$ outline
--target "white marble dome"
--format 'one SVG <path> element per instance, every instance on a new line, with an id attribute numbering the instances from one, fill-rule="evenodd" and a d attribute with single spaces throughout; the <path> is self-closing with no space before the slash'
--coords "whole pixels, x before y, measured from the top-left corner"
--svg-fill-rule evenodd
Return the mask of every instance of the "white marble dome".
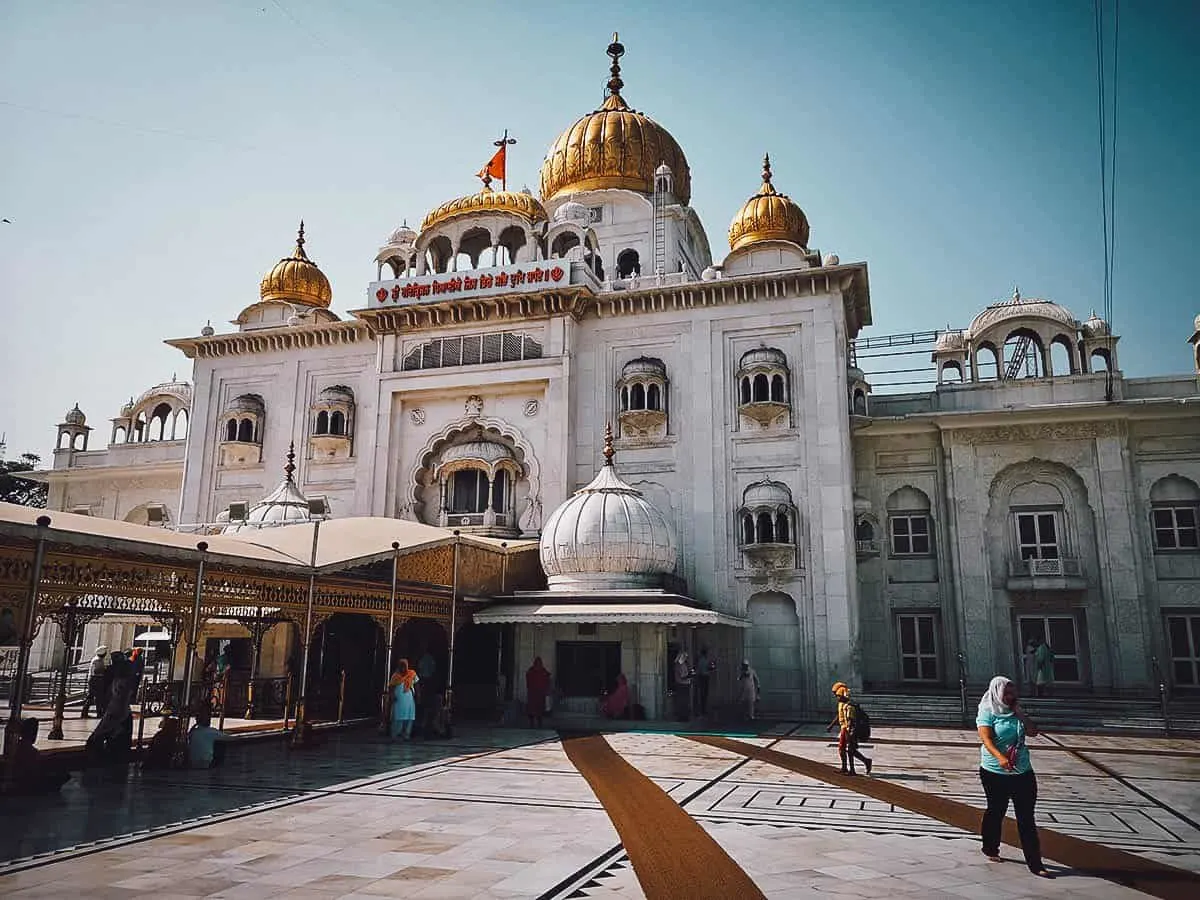
<path id="1" fill-rule="evenodd" d="M 586 206 L 574 201 L 568 201 L 556 209 L 551 220 L 556 224 L 563 222 L 571 223 L 585 227 L 590 223 L 590 211 Z"/>
<path id="2" fill-rule="evenodd" d="M 962 351 L 965 347 L 965 337 L 961 331 L 947 329 L 941 333 L 937 339 L 935 346 L 935 351 Z"/>
<path id="3" fill-rule="evenodd" d="M 661 585 L 662 577 L 674 571 L 677 557 L 677 545 L 674 529 L 666 517 L 637 490 L 620 479 L 611 463 L 612 448 L 610 443 L 606 448 L 606 462 L 592 482 L 577 492 L 550 515 L 544 524 L 540 541 L 540 559 L 550 590 L 555 592 L 576 591 L 644 589 Z"/>
<path id="4" fill-rule="evenodd" d="M 1085 337 L 1106 337 L 1111 335 L 1111 327 L 1108 322 L 1092 311 L 1088 319 L 1081 324 L 1081 330 Z"/>
<path id="5" fill-rule="evenodd" d="M 86 423 L 86 417 L 79 407 L 77 402 L 72 408 L 66 412 L 64 420 L 67 425 L 81 426 Z"/>
<path id="6" fill-rule="evenodd" d="M 785 484 L 765 479 L 747 487 L 743 496 L 743 505 L 748 508 L 761 507 L 767 507 L 772 508 L 792 505 L 792 497 L 789 489 Z"/>

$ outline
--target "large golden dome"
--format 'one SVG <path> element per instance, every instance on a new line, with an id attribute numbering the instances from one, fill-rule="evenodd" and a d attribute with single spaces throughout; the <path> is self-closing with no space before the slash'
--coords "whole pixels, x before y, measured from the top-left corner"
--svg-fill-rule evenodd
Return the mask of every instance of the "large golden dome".
<path id="1" fill-rule="evenodd" d="M 560 135 L 551 146 L 542 165 L 540 183 L 541 195 L 545 202 L 560 194 L 603 189 L 621 189 L 653 194 L 655 170 L 664 162 L 671 170 L 674 181 L 673 192 L 681 204 L 687 205 L 690 200 L 690 170 L 684 153 L 667 130 L 647 116 L 630 108 L 619 92 L 624 85 L 620 77 L 619 58 L 625 51 L 614 33 L 614 42 L 607 48 L 612 61 L 609 94 L 600 108 L 582 117 Z"/>
<path id="2" fill-rule="evenodd" d="M 531 194 L 523 192 L 495 191 L 485 184 L 484 188 L 478 193 L 454 199 L 442 204 L 426 215 L 421 224 L 421 231 L 426 230 L 456 217 L 466 215 L 475 215 L 492 212 L 512 214 L 523 218 L 531 223 L 545 220 L 547 216 L 542 204 Z"/>
<path id="3" fill-rule="evenodd" d="M 772 176 L 769 155 L 765 155 L 763 165 L 762 184 L 758 192 L 746 201 L 731 223 L 728 235 L 731 251 L 762 241 L 775 240 L 789 241 L 807 249 L 809 236 L 809 226 L 806 216 L 799 206 L 786 195 L 778 193 L 771 183 Z"/>
<path id="4" fill-rule="evenodd" d="M 301 221 L 295 249 L 291 256 L 281 259 L 262 280 L 260 286 L 261 301 L 281 301 L 291 303 L 299 303 L 315 307 L 327 308 L 331 305 L 332 291 L 328 279 L 315 263 L 308 258 L 304 250 L 304 225 Z"/>

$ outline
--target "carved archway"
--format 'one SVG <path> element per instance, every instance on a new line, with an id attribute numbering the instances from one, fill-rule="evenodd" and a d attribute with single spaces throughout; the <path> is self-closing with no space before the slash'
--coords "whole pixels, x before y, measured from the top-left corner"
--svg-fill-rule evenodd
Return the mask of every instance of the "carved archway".
<path id="1" fill-rule="evenodd" d="M 420 495 L 422 489 L 421 472 L 430 469 L 431 457 L 439 447 L 461 434 L 474 430 L 494 433 L 510 441 L 521 453 L 529 490 L 524 509 L 517 510 L 516 514 L 523 533 L 540 532 L 542 511 L 540 473 L 540 465 L 532 445 L 522 432 L 506 420 L 482 416 L 464 418 L 451 423 L 431 436 L 417 456 L 410 470 L 407 489 L 399 514 L 401 518 L 416 520 L 416 510 L 422 501 Z"/>

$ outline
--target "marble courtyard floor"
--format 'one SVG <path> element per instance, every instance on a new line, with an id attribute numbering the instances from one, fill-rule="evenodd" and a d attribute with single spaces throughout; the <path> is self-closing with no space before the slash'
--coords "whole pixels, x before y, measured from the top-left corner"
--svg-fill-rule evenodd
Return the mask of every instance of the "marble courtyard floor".
<path id="1" fill-rule="evenodd" d="M 319 747 L 295 752 L 276 742 L 232 747 L 225 769 L 161 774 L 94 772 L 75 777 L 57 797 L 31 805 L 0 799 L 0 896 L 7 897 L 441 898 L 676 897 L 789 897 L 1040 898 L 1200 897 L 1200 740 L 1050 734 L 1031 741 L 1039 783 L 1038 819 L 1054 881 L 1029 876 L 1012 845 L 998 864 L 986 861 L 973 834 L 982 804 L 976 746 L 969 731 L 878 727 L 875 733 L 873 778 L 844 779 L 831 766 L 837 755 L 818 727 L 780 724 L 751 735 L 712 736 L 631 731 L 597 735 L 463 727 L 452 741 L 392 745 L 368 730 L 327 736 Z"/>

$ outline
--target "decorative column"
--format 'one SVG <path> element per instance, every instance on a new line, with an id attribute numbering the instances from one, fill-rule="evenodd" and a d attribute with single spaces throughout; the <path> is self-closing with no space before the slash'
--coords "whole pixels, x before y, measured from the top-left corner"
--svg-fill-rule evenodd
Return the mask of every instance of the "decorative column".
<path id="1" fill-rule="evenodd" d="M 303 743 L 308 725 L 306 703 L 310 644 L 314 626 L 313 618 L 314 614 L 316 568 L 317 550 L 321 520 L 317 518 L 314 522 L 314 529 L 311 555 L 309 587 L 307 599 L 305 622 L 302 637 L 302 657 L 300 683 L 297 706 L 296 724 L 294 734 L 297 743 Z"/>
<path id="2" fill-rule="evenodd" d="M 191 694 L 194 660 L 201 624 L 201 613 L 202 595 L 208 545 L 206 541 L 199 541 L 196 546 L 200 556 L 198 567 L 191 615 L 186 643 L 186 654 L 184 664 L 184 681 L 182 693 L 181 728 L 181 737 L 187 734 L 188 720 L 191 714 Z"/>
<path id="3" fill-rule="evenodd" d="M 255 682 L 259 678 L 262 646 L 266 635 L 276 623 L 272 621 L 264 621 L 261 607 L 257 607 L 255 617 L 239 618 L 237 622 L 249 631 L 252 644 L 252 656 L 250 676 L 247 688 L 247 698 L 245 712 L 245 719 L 253 719 L 255 706 Z"/>
<path id="4" fill-rule="evenodd" d="M 454 530 L 452 589 L 447 682 L 444 703 L 445 707 L 447 736 L 453 737 L 452 715 L 453 707 L 453 681 L 456 639 L 459 559 L 460 531 Z"/>
<path id="5" fill-rule="evenodd" d="M 486 506 L 484 511 L 483 522 L 486 525 L 494 524 L 496 519 L 496 514 L 493 507 L 494 501 L 494 491 L 497 473 L 491 473 L 488 478 L 488 494 Z"/>
<path id="6" fill-rule="evenodd" d="M 36 519 L 37 533 L 32 566 L 18 653 L 18 662 L 14 677 L 14 695 L 11 703 L 9 720 L 5 730 L 4 753 L 8 763 L 6 775 L 10 784 L 15 774 L 13 767 L 15 762 L 13 751 L 16 745 L 24 698 L 30 651 L 37 625 L 36 609 L 44 558 L 47 532 L 52 520 L 49 516 L 43 515 Z"/>
<path id="7" fill-rule="evenodd" d="M 386 642 L 386 647 L 383 670 L 383 687 L 385 694 L 390 680 L 396 625 L 396 609 L 399 551 L 400 546 L 398 542 L 392 542 L 393 553 L 390 598 Z"/>
<path id="8" fill-rule="evenodd" d="M 58 688 L 55 703 L 54 719 L 46 739 L 53 740 L 64 740 L 63 727 L 68 679 L 70 671 L 70 652 L 74 647 L 80 632 L 88 623 L 97 618 L 96 614 L 80 614 L 77 610 L 77 600 L 73 600 L 50 617 L 58 624 L 64 645 L 63 657 L 60 667 Z"/>

